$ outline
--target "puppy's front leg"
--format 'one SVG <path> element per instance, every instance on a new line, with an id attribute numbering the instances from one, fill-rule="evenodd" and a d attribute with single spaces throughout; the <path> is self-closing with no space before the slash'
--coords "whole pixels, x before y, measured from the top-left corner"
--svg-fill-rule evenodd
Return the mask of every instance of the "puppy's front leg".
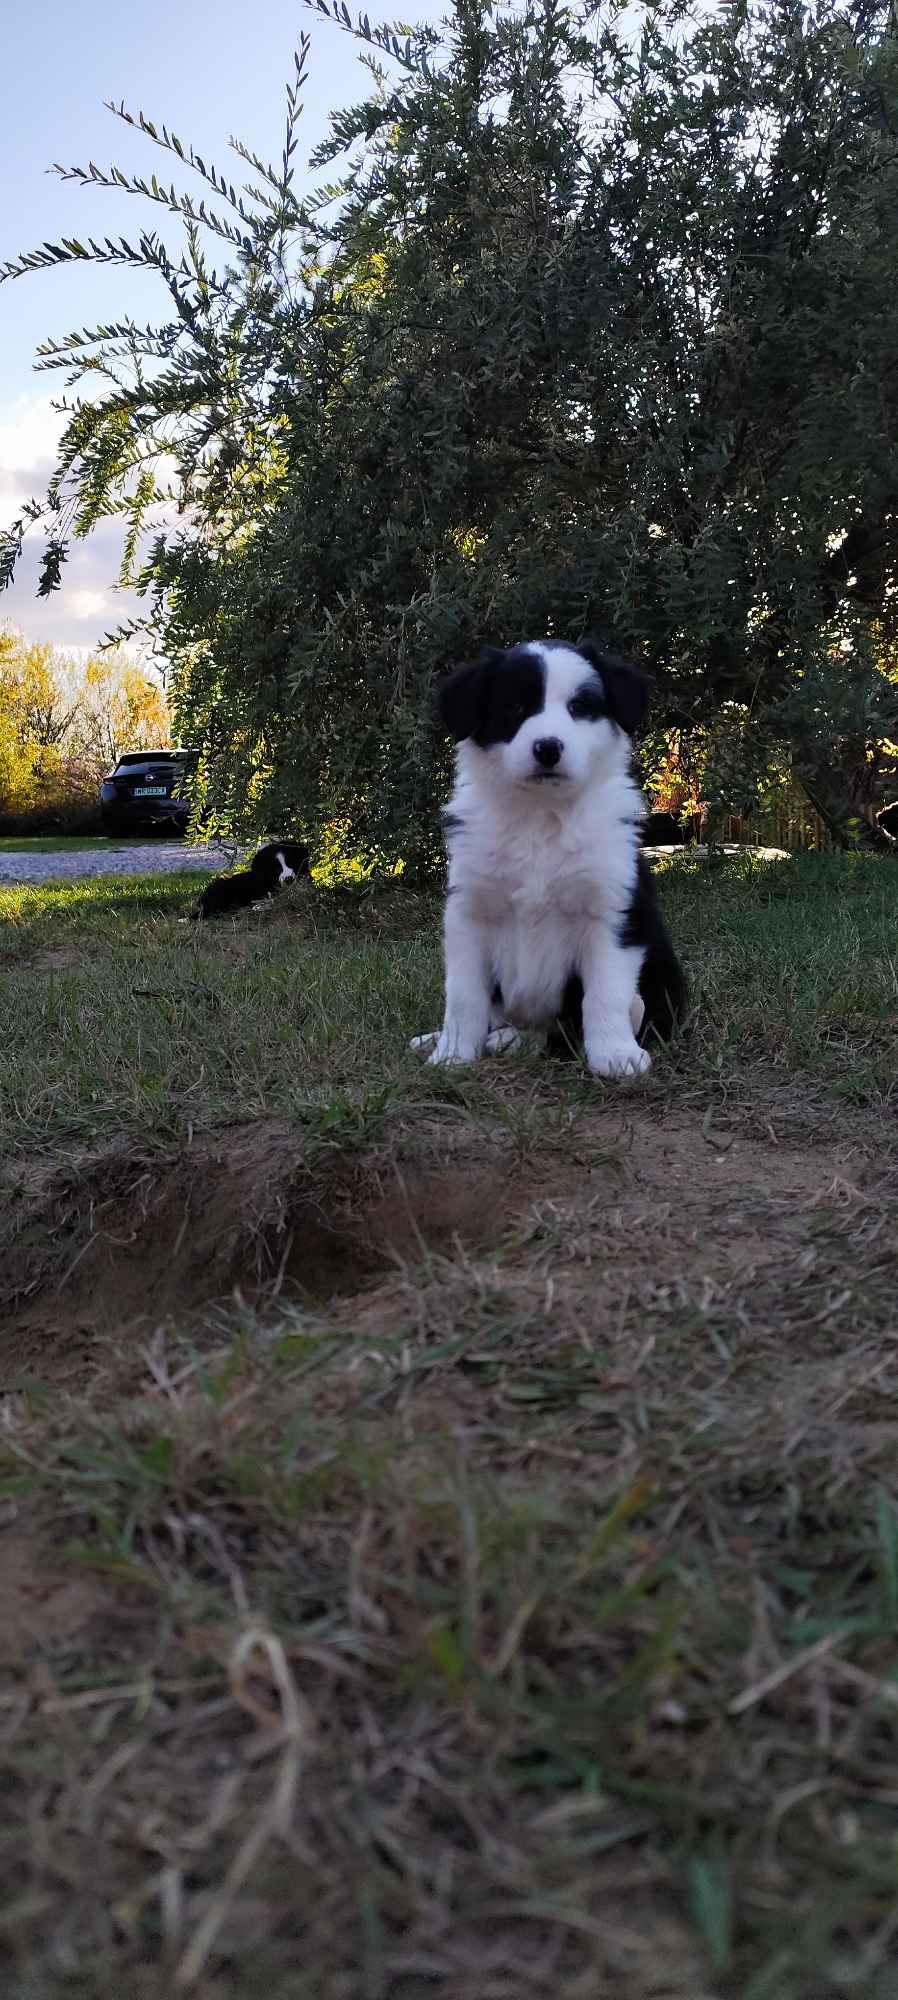
<path id="1" fill-rule="evenodd" d="M 521 1035 L 518 1031 L 501 1020 L 491 1008 L 490 1017 L 485 1045 L 485 1053 L 492 1055 L 501 1055 L 510 1050 L 517 1050 L 521 1043 Z M 434 1049 L 440 1038 L 440 1031 L 434 1029 L 413 1037 L 409 1043 L 409 1048 L 412 1052 L 420 1054 L 427 1053 Z"/>
<path id="2" fill-rule="evenodd" d="M 465 914 L 455 896 L 450 895 L 446 909 L 444 929 L 446 990 L 443 1028 L 429 1060 L 431 1064 L 470 1064 L 483 1053 L 489 1028 L 491 988 L 488 939 L 481 926 Z"/>
<path id="3" fill-rule="evenodd" d="M 590 1071 L 602 1076 L 622 1076 L 642 1073 L 650 1067 L 651 1057 L 635 1040 L 634 1023 L 637 1017 L 638 982 L 643 956 L 642 950 L 619 944 L 612 921 L 596 922 L 590 935 L 582 974 L 584 990 L 582 1007 L 585 1054 Z"/>

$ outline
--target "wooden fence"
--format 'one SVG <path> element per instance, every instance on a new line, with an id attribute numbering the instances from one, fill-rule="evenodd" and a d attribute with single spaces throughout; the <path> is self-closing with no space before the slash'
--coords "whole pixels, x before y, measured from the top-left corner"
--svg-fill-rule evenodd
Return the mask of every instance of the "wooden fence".
<path id="1" fill-rule="evenodd" d="M 817 812 L 809 806 L 796 806 L 760 815 L 731 815 L 715 818 L 712 837 L 719 842 L 775 847 L 791 852 L 813 851 L 833 853 L 835 846 L 831 833 Z M 707 821 L 704 833 L 695 833 L 698 839 L 707 838 Z"/>

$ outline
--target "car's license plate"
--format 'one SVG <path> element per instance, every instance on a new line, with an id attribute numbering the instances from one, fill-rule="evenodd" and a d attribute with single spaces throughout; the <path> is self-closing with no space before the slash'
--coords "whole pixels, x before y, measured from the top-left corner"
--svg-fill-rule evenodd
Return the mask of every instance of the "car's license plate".
<path id="1" fill-rule="evenodd" d="M 167 787 L 163 786 L 153 786 L 149 787 L 135 787 L 133 795 L 136 797 L 165 797 L 167 794 Z"/>

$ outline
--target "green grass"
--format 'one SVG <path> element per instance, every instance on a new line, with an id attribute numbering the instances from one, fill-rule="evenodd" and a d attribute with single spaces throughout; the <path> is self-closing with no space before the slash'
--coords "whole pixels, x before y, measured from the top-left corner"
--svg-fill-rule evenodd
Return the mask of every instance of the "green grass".
<path id="1" fill-rule="evenodd" d="M 183 923 L 196 880 L 97 881 L 0 890 L 0 1299 L 7 1298 L 0 1470 L 4 1757 L 1 1954 L 14 2000 L 105 2000 L 110 1992 L 236 2000 L 531 2000 L 895 2000 L 895 1861 L 898 1839 L 898 1515 L 894 1494 L 895 1187 L 890 1161 L 898 1055 L 895 955 L 898 878 L 888 860 L 806 857 L 779 864 L 673 862 L 662 886 L 695 995 L 689 1035 L 629 1089 L 529 1055 L 447 1075 L 407 1055 L 407 1036 L 440 1018 L 439 902 L 407 892 L 290 891 L 271 909 L 214 927 Z"/>
<path id="2" fill-rule="evenodd" d="M 361 1097 L 394 1085 L 416 1096 L 455 1088 L 404 1055 L 409 1036 L 440 1019 L 440 970 L 437 905 L 396 888 L 374 897 L 318 890 L 225 926 L 182 923 L 198 892 L 195 876 L 105 879 L 0 889 L 0 1032 L 8 1056 L 0 1080 L 0 1146 L 20 1144 L 19 1117 L 32 1138 L 63 1139 L 78 1131 L 145 1129 L 174 1134 L 232 1117 L 235 1102 L 244 1115 L 289 1114 L 334 1092 Z M 673 863 L 665 877 L 667 906 L 689 967 L 697 1021 L 688 1056 L 675 1061 L 676 1088 L 692 1095 L 699 1085 L 722 1097 L 763 1071 L 769 1087 L 798 1070 L 860 1104 L 890 1099 L 895 1082 L 898 876 L 885 862 L 808 856 L 779 865 L 745 861 L 710 870 L 699 864 Z M 572 1103 L 608 1096 L 573 1067 L 553 1073 L 551 1094 Z M 480 1078 L 514 1077 L 513 1096 L 545 1075 L 538 1061 L 481 1069 Z M 649 1103 L 666 1101 L 673 1083 L 668 1062 L 643 1092 Z"/>

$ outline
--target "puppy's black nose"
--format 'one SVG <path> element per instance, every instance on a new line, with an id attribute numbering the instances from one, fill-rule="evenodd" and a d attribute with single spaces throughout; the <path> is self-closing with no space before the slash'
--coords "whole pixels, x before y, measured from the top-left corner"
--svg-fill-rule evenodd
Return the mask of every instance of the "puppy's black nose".
<path id="1" fill-rule="evenodd" d="M 563 744 L 559 739 L 552 737 L 536 740 L 532 746 L 534 758 L 543 769 L 552 769 L 560 760 L 563 749 Z"/>

